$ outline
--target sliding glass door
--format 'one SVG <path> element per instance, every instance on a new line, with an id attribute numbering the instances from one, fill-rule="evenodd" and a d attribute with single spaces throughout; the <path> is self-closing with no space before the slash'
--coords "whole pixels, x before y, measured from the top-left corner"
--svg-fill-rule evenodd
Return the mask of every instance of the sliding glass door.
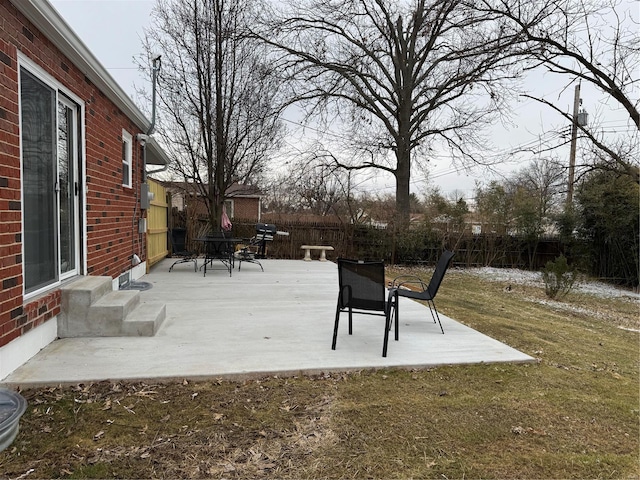
<path id="1" fill-rule="evenodd" d="M 77 273 L 80 255 L 79 240 L 78 125 L 78 107 L 59 92 L 22 67 L 20 73 L 22 159 L 23 216 L 23 253 L 25 292 L 30 293 Z"/>

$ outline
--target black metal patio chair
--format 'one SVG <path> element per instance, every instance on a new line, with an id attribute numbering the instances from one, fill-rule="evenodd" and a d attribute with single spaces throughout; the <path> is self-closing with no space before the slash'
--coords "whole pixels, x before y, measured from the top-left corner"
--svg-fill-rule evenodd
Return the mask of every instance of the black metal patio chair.
<path id="1" fill-rule="evenodd" d="M 395 278 L 392 282 L 389 293 L 389 301 L 393 308 L 394 312 L 396 335 L 396 341 L 398 336 L 399 310 L 399 306 L 398 297 L 404 297 L 416 300 L 426 301 L 429 307 L 434 323 L 438 323 L 443 334 L 444 332 L 434 301 L 437 292 L 454 255 L 454 252 L 448 251 L 444 251 L 439 259 L 429 284 L 424 283 L 420 278 L 410 275 L 402 275 Z M 419 290 L 414 290 L 407 288 L 407 285 L 418 285 Z M 385 346 L 387 343 L 388 330 L 385 334 Z"/>
<path id="2" fill-rule="evenodd" d="M 385 339 L 391 323 L 391 307 L 387 300 L 385 284 L 384 261 L 361 261 L 338 258 L 339 291 L 333 335 L 332 347 L 334 351 L 336 346 L 340 314 L 347 310 L 349 315 L 349 336 L 353 331 L 353 313 L 385 316 Z M 382 356 L 386 358 L 386 342 L 383 348 Z"/>
<path id="3" fill-rule="evenodd" d="M 266 254 L 266 242 L 273 240 L 273 237 L 276 232 L 276 228 L 275 225 L 259 223 L 256 226 L 256 233 L 252 238 L 248 239 L 242 247 L 235 254 L 235 259 L 239 260 L 238 269 L 240 272 L 242 263 L 243 262 L 258 264 L 264 273 L 264 269 L 258 258 L 265 258 Z"/>
<path id="4" fill-rule="evenodd" d="M 207 270 L 207 265 L 213 265 L 213 261 L 220 261 L 228 272 L 230 276 L 232 275 L 233 263 L 234 243 L 230 240 L 233 235 L 229 232 L 217 231 L 205 237 L 204 245 L 205 249 L 204 276 L 206 276 Z"/>
<path id="5" fill-rule="evenodd" d="M 172 250 L 171 256 L 179 258 L 173 263 L 169 269 L 169 273 L 176 264 L 194 262 L 194 271 L 197 271 L 197 253 L 192 251 L 187 250 L 186 243 L 186 229 L 182 228 L 174 228 L 170 230 L 171 252 Z"/>
<path id="6" fill-rule="evenodd" d="M 234 253 L 234 257 L 238 262 L 238 271 L 241 271 L 242 262 L 253 263 L 258 265 L 264 273 L 264 269 L 261 263 L 256 257 L 257 253 L 252 249 L 258 246 L 251 239 L 247 243 L 242 246 L 239 250 Z"/>

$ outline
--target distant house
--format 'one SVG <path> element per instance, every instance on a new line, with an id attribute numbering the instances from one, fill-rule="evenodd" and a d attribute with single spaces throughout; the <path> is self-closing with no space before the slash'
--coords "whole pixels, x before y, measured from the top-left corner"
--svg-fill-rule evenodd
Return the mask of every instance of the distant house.
<path id="1" fill-rule="evenodd" d="M 169 162 L 168 157 L 149 135 L 150 122 L 49 3 L 45 0 L 0 0 L 0 209 L 0 380 L 6 376 L 58 336 L 57 319 L 61 312 L 61 286 L 87 276 L 111 277 L 115 289 L 123 276 L 134 279 L 145 274 L 147 197 L 144 171 L 158 170 Z"/>
<path id="2" fill-rule="evenodd" d="M 262 193 L 257 187 L 249 185 L 234 183 L 225 191 L 225 203 L 227 211 L 227 215 L 232 219 L 260 222 L 262 217 Z M 189 207 L 192 214 L 205 216 L 207 211 L 205 202 L 196 185 L 192 183 L 182 182 L 161 182 L 171 196 L 171 206 L 179 212 L 185 211 Z"/>

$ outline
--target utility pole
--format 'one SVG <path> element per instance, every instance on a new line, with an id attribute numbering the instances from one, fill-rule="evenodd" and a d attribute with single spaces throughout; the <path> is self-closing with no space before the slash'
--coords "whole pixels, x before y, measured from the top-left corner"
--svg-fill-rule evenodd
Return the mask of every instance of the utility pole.
<path id="1" fill-rule="evenodd" d="M 575 87 L 572 124 L 571 141 L 570 150 L 569 167 L 568 186 L 566 202 L 566 211 L 569 212 L 572 208 L 573 195 L 575 175 L 575 162 L 577 138 L 578 119 L 580 100 L 580 81 Z"/>
<path id="2" fill-rule="evenodd" d="M 580 97 L 580 81 L 575 88 L 572 124 L 571 142 L 569 166 L 569 173 L 566 206 L 566 212 L 571 211 L 573 197 L 575 177 L 575 161 L 576 153 L 577 133 L 578 127 L 585 127 L 588 123 L 588 114 L 584 109 L 580 110 L 580 105 L 582 104 L 582 100 Z"/>

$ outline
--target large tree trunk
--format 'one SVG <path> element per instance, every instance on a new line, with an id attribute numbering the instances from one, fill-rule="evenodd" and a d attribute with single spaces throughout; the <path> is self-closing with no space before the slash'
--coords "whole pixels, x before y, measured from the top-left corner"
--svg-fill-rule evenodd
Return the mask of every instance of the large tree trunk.
<path id="1" fill-rule="evenodd" d="M 404 147 L 399 147 L 396 153 L 397 163 L 395 172 L 396 186 L 396 207 L 395 220 L 397 227 L 401 230 L 408 226 L 410 218 L 410 152 L 408 148 Z"/>
<path id="2" fill-rule="evenodd" d="M 221 230 L 222 205 L 224 204 L 225 188 L 226 151 L 225 126 L 225 112 L 223 84 L 224 67 L 223 58 L 225 53 L 223 43 L 224 39 L 223 30 L 223 6 L 216 0 L 214 7 L 214 19 L 216 24 L 215 47 L 214 57 L 215 61 L 215 116 L 214 120 L 215 136 L 215 152 L 216 156 L 214 185 L 215 215 L 212 226 L 214 231 Z"/>

